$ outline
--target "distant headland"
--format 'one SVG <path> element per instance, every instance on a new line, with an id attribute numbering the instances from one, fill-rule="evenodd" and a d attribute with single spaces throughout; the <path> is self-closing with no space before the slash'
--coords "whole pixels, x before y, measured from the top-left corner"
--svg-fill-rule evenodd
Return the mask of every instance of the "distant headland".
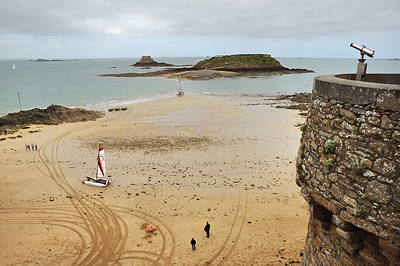
<path id="1" fill-rule="evenodd" d="M 304 69 L 290 69 L 281 65 L 279 61 L 267 54 L 239 54 L 235 55 L 217 56 L 204 60 L 189 68 L 184 67 L 178 68 L 170 68 L 148 73 L 132 73 L 110 74 L 104 74 L 99 76 L 112 77 L 164 77 L 173 79 L 178 78 L 190 80 L 206 80 L 216 78 L 230 77 L 251 76 L 273 75 L 280 74 L 309 73 L 315 71 Z M 162 66 L 159 64 L 164 64 L 167 66 L 172 66 L 165 63 L 157 63 L 149 56 L 141 58 L 140 62 L 134 64 L 133 66 L 141 66 L 145 67 L 156 66 Z"/>
<path id="2" fill-rule="evenodd" d="M 36 60 L 30 60 L 28 61 L 41 62 L 53 62 L 64 61 L 66 60 L 55 59 L 51 60 L 47 59 L 39 58 Z"/>

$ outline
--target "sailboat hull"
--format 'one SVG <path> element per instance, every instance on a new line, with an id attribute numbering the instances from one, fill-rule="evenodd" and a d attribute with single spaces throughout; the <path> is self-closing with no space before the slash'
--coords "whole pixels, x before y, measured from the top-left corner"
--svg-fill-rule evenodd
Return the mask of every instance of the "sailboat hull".
<path id="1" fill-rule="evenodd" d="M 106 187 L 108 184 L 113 182 L 114 178 L 113 176 L 112 180 L 104 179 L 96 179 L 88 177 L 87 176 L 87 180 L 83 181 L 84 184 L 95 186 L 102 187 Z"/>
<path id="2" fill-rule="evenodd" d="M 93 181 L 91 181 L 87 180 L 82 182 L 85 184 L 95 186 L 101 187 L 105 187 L 107 186 L 109 182 L 101 183 Z"/>

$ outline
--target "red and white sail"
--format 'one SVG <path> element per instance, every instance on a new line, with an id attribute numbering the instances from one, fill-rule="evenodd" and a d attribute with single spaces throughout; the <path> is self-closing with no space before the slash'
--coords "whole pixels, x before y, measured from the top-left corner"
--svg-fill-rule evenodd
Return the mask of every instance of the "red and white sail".
<path id="1" fill-rule="evenodd" d="M 105 159 L 105 155 L 104 148 L 101 147 L 101 143 L 99 143 L 99 149 L 97 163 L 97 178 L 102 178 L 106 177 L 106 170 Z"/>

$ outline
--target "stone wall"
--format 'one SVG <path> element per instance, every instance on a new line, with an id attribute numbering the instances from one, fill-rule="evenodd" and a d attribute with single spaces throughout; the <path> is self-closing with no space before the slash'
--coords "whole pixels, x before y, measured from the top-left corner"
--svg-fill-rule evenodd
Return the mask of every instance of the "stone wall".
<path id="1" fill-rule="evenodd" d="M 400 265 L 400 84 L 400 74 L 365 75 L 364 81 L 354 81 L 352 75 L 344 74 L 315 77 L 312 98 L 302 136 L 296 164 L 297 170 L 296 182 L 301 188 L 302 195 L 308 203 L 310 215 L 302 265 Z"/>

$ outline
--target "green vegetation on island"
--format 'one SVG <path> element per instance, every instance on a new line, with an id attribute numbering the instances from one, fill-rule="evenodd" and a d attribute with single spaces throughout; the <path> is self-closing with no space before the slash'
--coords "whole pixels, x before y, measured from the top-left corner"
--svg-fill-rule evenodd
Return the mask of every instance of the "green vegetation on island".
<path id="1" fill-rule="evenodd" d="M 267 54 L 238 54 L 236 55 L 215 56 L 209 59 L 204 60 L 196 64 L 192 69 L 206 69 L 231 71 L 262 70 L 288 70 L 281 65 L 279 61 Z"/>

